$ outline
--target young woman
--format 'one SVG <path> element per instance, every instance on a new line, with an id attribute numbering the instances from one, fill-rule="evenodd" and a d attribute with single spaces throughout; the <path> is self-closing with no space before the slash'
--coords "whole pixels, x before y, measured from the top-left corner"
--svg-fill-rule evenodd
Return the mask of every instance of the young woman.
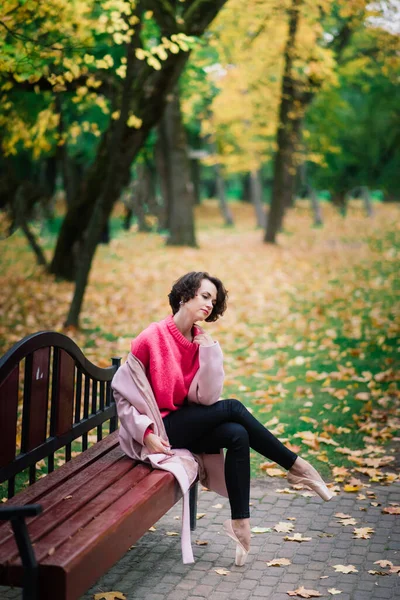
<path id="1" fill-rule="evenodd" d="M 200 328 L 196 323 L 216 321 L 226 310 L 227 293 L 221 281 L 205 272 L 191 272 L 182 276 L 173 286 L 168 298 L 173 314 L 158 323 L 153 323 L 132 341 L 131 351 L 142 363 L 162 416 L 170 445 L 148 428 L 144 437 L 144 444 L 150 453 L 173 454 L 173 448 L 185 448 L 194 453 L 216 453 L 222 448 L 226 449 L 225 462 L 225 481 L 231 509 L 231 518 L 224 523 L 225 532 L 236 542 L 236 565 L 244 565 L 250 546 L 250 518 L 249 508 L 250 486 L 250 448 L 288 470 L 288 481 L 293 484 L 303 484 L 315 491 L 323 500 L 330 500 L 334 495 L 327 487 L 315 469 L 306 461 L 287 448 L 252 415 L 239 400 L 231 399 L 219 400 L 223 385 L 223 356 L 219 344 Z M 196 400 L 189 404 L 188 397 Z"/>

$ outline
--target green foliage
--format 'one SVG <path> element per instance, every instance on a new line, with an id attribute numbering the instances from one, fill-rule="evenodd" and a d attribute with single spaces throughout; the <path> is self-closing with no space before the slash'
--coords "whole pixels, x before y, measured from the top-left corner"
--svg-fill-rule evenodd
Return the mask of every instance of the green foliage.
<path id="1" fill-rule="evenodd" d="M 386 194 L 398 195 L 398 174 L 400 170 L 400 118 L 398 89 L 394 82 L 378 74 L 361 76 L 358 72 L 354 81 L 349 78 L 343 78 L 341 86 L 327 91 L 319 96 L 308 113 L 306 126 L 311 135 L 308 142 L 311 149 L 323 155 L 323 165 L 314 165 L 310 171 L 315 187 L 329 188 L 332 192 L 346 191 L 361 185 L 382 188 Z"/>

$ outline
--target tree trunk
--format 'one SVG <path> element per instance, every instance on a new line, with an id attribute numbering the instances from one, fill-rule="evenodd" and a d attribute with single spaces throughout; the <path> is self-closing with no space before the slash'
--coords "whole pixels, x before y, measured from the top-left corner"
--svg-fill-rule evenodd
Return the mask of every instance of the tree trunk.
<path id="1" fill-rule="evenodd" d="M 126 123 L 129 112 L 134 73 L 135 56 L 134 51 L 135 45 L 132 41 L 127 53 L 127 71 L 123 86 L 120 115 L 113 125 L 110 143 L 110 161 L 103 180 L 103 190 L 98 196 L 90 220 L 86 238 L 82 250 L 75 280 L 75 288 L 73 297 L 65 325 L 79 327 L 79 317 L 92 263 L 101 234 L 110 216 L 111 211 L 119 190 L 122 186 L 122 182 L 118 177 L 118 162 L 121 158 L 118 150 L 121 146 L 126 129 Z"/>
<path id="2" fill-rule="evenodd" d="M 312 186 L 308 186 L 309 192 L 309 196 L 311 204 L 312 211 L 314 219 L 314 226 L 323 226 L 323 220 L 322 215 L 321 206 L 316 193 Z"/>
<path id="3" fill-rule="evenodd" d="M 371 200 L 371 197 L 368 186 L 363 186 L 360 188 L 361 194 L 361 196 L 363 200 L 366 216 L 370 218 L 373 217 L 373 208 Z"/>
<path id="4" fill-rule="evenodd" d="M 171 183 L 168 162 L 169 149 L 167 133 L 167 110 L 165 110 L 157 129 L 158 135 L 155 150 L 156 167 L 159 179 L 162 199 L 163 200 L 162 209 L 159 222 L 159 230 L 169 230 L 171 223 L 171 212 L 172 200 Z"/>
<path id="5" fill-rule="evenodd" d="M 172 197 L 170 232 L 167 245 L 190 246 L 197 246 L 195 237 L 194 222 L 194 200 L 193 187 L 190 177 L 190 167 L 188 153 L 186 133 L 183 124 L 178 93 L 177 89 L 167 108 L 166 112 L 168 123 L 167 127 L 169 147 L 168 164 L 170 176 Z"/>
<path id="6" fill-rule="evenodd" d="M 200 205 L 201 201 L 200 196 L 200 163 L 198 159 L 192 158 L 190 161 L 190 168 L 191 180 L 193 185 L 193 189 L 194 201 L 195 205 Z"/>
<path id="7" fill-rule="evenodd" d="M 225 183 L 222 174 L 221 166 L 218 164 L 216 164 L 216 174 L 217 192 L 220 210 L 224 220 L 225 226 L 233 226 L 234 224 L 233 216 L 228 204 L 226 201 L 225 188 Z"/>
<path id="8" fill-rule="evenodd" d="M 163 112 L 167 95 L 174 87 L 190 53 L 181 51 L 177 54 L 170 53 L 167 59 L 163 61 L 160 70 L 155 70 L 144 61 L 134 60 L 134 83 L 131 89 L 130 111 L 143 121 L 139 129 L 128 127 L 125 120 L 119 146 L 114 146 L 115 121 L 111 122 L 100 143 L 95 160 L 80 187 L 79 194 L 71 207 L 69 207 L 61 228 L 50 270 L 55 275 L 72 280 L 76 272 L 77 261 L 85 239 L 85 233 L 96 203 L 100 196 L 105 197 L 100 214 L 105 223 L 109 217 L 115 201 L 120 197 L 123 186 L 129 181 L 130 165 L 145 141 L 150 130 L 159 120 Z M 184 21 L 184 30 L 187 35 L 201 36 L 206 28 L 227 0 L 205 0 L 201 2 L 192 0 L 186 2 L 181 11 L 180 21 Z M 160 19 L 160 26 L 165 35 L 176 33 L 176 19 L 169 20 L 167 12 L 162 10 L 159 4 L 151 2 L 148 6 L 152 7 L 156 19 Z M 108 186 L 108 193 L 104 194 L 104 180 L 110 172 L 110 165 L 113 165 L 114 186 Z M 137 44 L 139 39 L 140 28 L 138 25 L 134 35 Z M 102 222 L 99 237 L 104 226 Z M 140 9 L 147 5 L 144 1 Z M 168 32 L 168 26 L 173 29 Z"/>
<path id="9" fill-rule="evenodd" d="M 14 202 L 15 206 L 15 225 L 17 229 L 20 226 L 30 246 L 36 257 L 37 263 L 39 265 L 47 267 L 47 262 L 43 252 L 28 224 L 26 206 L 26 200 L 25 196 L 26 190 L 26 186 L 22 183 L 17 189 Z"/>
<path id="10" fill-rule="evenodd" d="M 343 217 L 345 217 L 347 212 L 347 197 L 346 193 L 344 189 L 339 189 L 335 194 L 332 200 L 333 204 L 337 207 L 340 213 Z"/>
<path id="11" fill-rule="evenodd" d="M 104 137 L 98 151 L 96 159 L 80 188 L 79 194 L 75 195 L 68 209 L 60 230 L 53 258 L 49 270 L 58 277 L 73 281 L 76 271 L 85 231 L 97 199 L 100 195 L 104 182 L 104 175 L 107 171 L 107 166 L 111 157 L 108 139 L 112 136 L 111 128 Z M 114 121 L 111 127 L 115 127 Z"/>
<path id="12" fill-rule="evenodd" d="M 259 171 L 252 171 L 250 174 L 250 187 L 251 201 L 254 207 L 256 216 L 256 222 L 257 226 L 264 229 L 266 225 L 266 217 L 265 210 L 263 205 L 262 196 L 262 192 L 261 175 Z"/>
<path id="13" fill-rule="evenodd" d="M 133 213 L 132 209 L 131 209 L 127 206 L 125 206 L 125 213 L 123 219 L 123 229 L 127 231 L 129 231 L 131 224 Z"/>
<path id="14" fill-rule="evenodd" d="M 311 208 L 314 220 L 314 226 L 323 226 L 323 219 L 322 215 L 321 204 L 318 199 L 318 197 L 312 185 L 309 183 L 307 175 L 307 165 L 304 161 L 303 163 L 299 165 L 297 173 L 298 177 L 298 185 L 300 189 L 300 198 L 310 199 Z"/>
<path id="15" fill-rule="evenodd" d="M 141 232 L 147 232 L 151 229 L 146 219 L 146 216 L 150 202 L 150 196 L 152 193 L 151 174 L 146 163 L 141 163 L 137 168 L 137 179 L 129 187 L 129 198 L 126 202 L 127 204 L 132 210 L 137 219 L 138 225 L 138 230 Z"/>
<path id="16" fill-rule="evenodd" d="M 289 15 L 289 28 L 284 55 L 284 72 L 282 83 L 281 99 L 279 113 L 277 137 L 277 148 L 274 163 L 274 171 L 271 204 L 265 234 L 265 242 L 275 243 L 277 234 L 282 225 L 285 208 L 290 205 L 290 199 L 294 190 L 295 181 L 294 148 L 299 138 L 300 126 L 301 122 L 299 118 L 291 116 L 296 112 L 295 103 L 294 82 L 292 76 L 292 66 L 295 53 L 296 37 L 299 19 L 299 10 L 302 0 L 292 0 Z"/>
<path id="17" fill-rule="evenodd" d="M 63 184 L 67 206 L 72 206 L 78 194 L 83 176 L 83 170 L 82 165 L 78 164 L 78 162 L 67 154 L 66 148 L 62 147 L 62 159 L 61 157 L 62 170 Z"/>
<path id="18" fill-rule="evenodd" d="M 248 203 L 251 202 L 251 188 L 250 175 L 251 174 L 247 173 L 241 177 L 242 185 L 242 191 L 241 200 Z"/>

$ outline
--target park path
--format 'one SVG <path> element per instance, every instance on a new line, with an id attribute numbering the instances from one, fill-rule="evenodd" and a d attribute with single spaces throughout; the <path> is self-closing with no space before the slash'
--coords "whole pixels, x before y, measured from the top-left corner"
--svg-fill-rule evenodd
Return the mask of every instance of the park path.
<path id="1" fill-rule="evenodd" d="M 180 536 L 168 536 L 166 532 L 180 532 L 180 502 L 157 523 L 155 531 L 148 532 L 126 555 L 83 596 L 80 600 L 93 600 L 94 594 L 101 592 L 120 591 L 130 600 L 258 600 L 262 598 L 274 600 L 286 600 L 291 597 L 286 593 L 301 587 L 319 591 L 323 598 L 337 597 L 327 591 L 334 589 L 342 591 L 336 596 L 341 600 L 394 600 L 400 598 L 400 578 L 399 574 L 371 575 L 368 570 L 386 572 L 389 570 L 373 563 L 378 560 L 389 560 L 395 565 L 400 565 L 400 519 L 399 515 L 383 514 L 382 509 L 393 503 L 400 503 L 400 481 L 389 486 L 371 485 L 360 492 L 367 498 L 360 500 L 357 493 L 343 493 L 327 504 L 317 497 L 305 497 L 300 494 L 285 494 L 275 491 L 285 487 L 285 480 L 267 479 L 255 479 L 252 484 L 252 526 L 273 528 L 279 522 L 294 524 L 293 532 L 288 534 L 274 531 L 254 535 L 248 561 L 242 569 L 233 565 L 234 543 L 222 533 L 222 523 L 229 516 L 228 500 L 208 491 L 199 491 L 198 515 L 205 513 L 197 522 L 197 529 L 192 535 L 195 560 L 194 565 L 182 565 L 180 550 Z M 357 521 L 356 528 L 369 527 L 374 530 L 369 539 L 353 539 L 354 525 L 343 526 L 335 515 L 339 512 L 350 515 Z M 0 587 L 0 600 L 19 600 L 22 594 L 19 590 Z M 300 533 L 313 539 L 303 543 L 284 541 L 284 536 Z M 291 562 L 290 566 L 270 567 L 266 563 L 275 558 L 288 558 Z M 347 574 L 336 572 L 333 566 L 338 565 L 354 565 L 357 572 Z M 229 571 L 227 575 L 217 574 L 217 568 Z M 207 541 L 208 545 L 196 545 L 195 540 Z"/>

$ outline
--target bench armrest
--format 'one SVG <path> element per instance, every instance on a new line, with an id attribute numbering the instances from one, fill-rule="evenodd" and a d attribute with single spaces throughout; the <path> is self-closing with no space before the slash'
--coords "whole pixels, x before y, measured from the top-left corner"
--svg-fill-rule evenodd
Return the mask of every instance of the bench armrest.
<path id="1" fill-rule="evenodd" d="M 23 518 L 35 516 L 41 513 L 42 509 L 41 505 L 37 504 L 31 504 L 33 505 L 17 506 L 8 506 L 0 507 L 0 520 L 10 520 L 16 518 Z"/>
<path id="2" fill-rule="evenodd" d="M 0 520 L 10 520 L 13 531 L 20 555 L 24 570 L 23 600 L 37 600 L 38 596 L 38 568 L 37 563 L 25 521 L 25 518 L 34 516 L 42 512 L 42 506 L 37 504 L 21 506 L 8 506 L 0 507 Z"/>

